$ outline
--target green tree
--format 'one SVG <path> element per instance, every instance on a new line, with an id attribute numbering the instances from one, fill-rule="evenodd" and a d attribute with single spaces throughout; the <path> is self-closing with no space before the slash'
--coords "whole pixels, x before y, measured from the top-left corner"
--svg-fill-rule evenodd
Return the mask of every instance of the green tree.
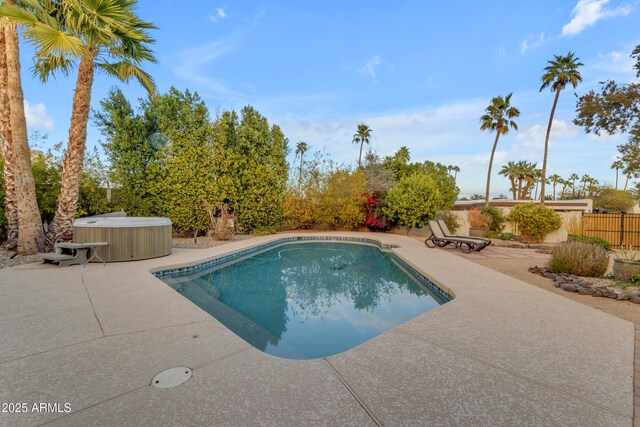
<path id="1" fill-rule="evenodd" d="M 385 205 L 382 210 L 386 216 L 393 221 L 397 221 L 400 225 L 413 227 L 418 227 L 422 226 L 430 219 L 434 218 L 437 211 L 446 209 L 449 201 L 445 200 L 436 181 L 431 177 L 422 171 L 418 171 L 401 179 L 395 187 L 390 190 L 385 198 Z"/>
<path id="2" fill-rule="evenodd" d="M 485 114 L 481 116 L 480 120 L 481 124 L 480 129 L 496 133 L 490 157 L 487 178 L 485 197 L 485 207 L 489 207 L 490 195 L 490 186 L 492 166 L 495 153 L 500 135 L 506 135 L 510 128 L 517 130 L 517 123 L 511 119 L 519 117 L 520 113 L 518 109 L 511 106 L 510 101 L 513 93 L 509 93 L 506 97 L 499 96 L 492 99 L 491 103 L 485 110 Z"/>
<path id="3" fill-rule="evenodd" d="M 326 185 L 319 199 L 318 211 L 316 215 L 318 221 L 325 226 L 332 228 L 354 229 L 363 224 L 364 220 L 363 204 L 366 202 L 366 181 L 362 173 L 359 171 L 352 173 L 345 170 L 337 170 L 328 177 Z"/>
<path id="4" fill-rule="evenodd" d="M 360 144 L 360 151 L 358 164 L 359 168 L 361 166 L 362 154 L 363 145 L 369 143 L 370 141 L 372 131 L 370 127 L 363 123 L 357 126 L 357 132 L 354 134 L 352 142 L 356 144 Z"/>
<path id="5" fill-rule="evenodd" d="M 544 73 L 541 78 L 542 84 L 539 91 L 549 88 L 556 93 L 551 111 L 545 138 L 545 145 L 542 169 L 541 182 L 541 204 L 545 203 L 545 188 L 547 164 L 549 139 L 554 116 L 560 93 L 570 82 L 574 89 L 583 78 L 578 70 L 583 65 L 573 53 L 569 52 L 566 56 L 554 55 L 554 59 L 549 61 Z"/>
<path id="6" fill-rule="evenodd" d="M 575 184 L 577 179 L 581 178 L 575 173 L 572 173 L 568 178 L 568 180 L 571 184 L 572 192 L 572 197 L 575 198 L 576 196 L 575 190 L 576 188 Z"/>

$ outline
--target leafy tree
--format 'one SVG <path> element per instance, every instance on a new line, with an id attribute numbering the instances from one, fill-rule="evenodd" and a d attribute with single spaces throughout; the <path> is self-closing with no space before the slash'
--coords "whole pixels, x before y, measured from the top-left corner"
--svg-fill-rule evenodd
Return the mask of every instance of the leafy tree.
<path id="1" fill-rule="evenodd" d="M 387 168 L 378 155 L 370 151 L 365 154 L 364 166 L 360 169 L 367 183 L 367 193 L 373 196 L 382 196 L 388 192 L 396 183 L 396 178 L 394 173 L 391 169 Z"/>
<path id="2" fill-rule="evenodd" d="M 545 198 L 545 187 L 547 166 L 548 148 L 550 134 L 556 107 L 559 97 L 561 91 L 565 88 L 567 84 L 571 83 L 574 88 L 582 81 L 582 77 L 578 69 L 583 65 L 573 53 L 570 52 L 565 56 L 554 55 L 554 59 L 549 61 L 544 73 L 541 78 L 542 84 L 539 91 L 549 88 L 556 93 L 551 111 L 545 138 L 545 146 L 541 178 L 541 204 L 544 204 Z"/>
<path id="3" fill-rule="evenodd" d="M 510 102 L 512 94 L 512 92 L 505 97 L 499 96 L 492 99 L 491 103 L 485 110 L 485 114 L 481 116 L 480 120 L 481 124 L 480 129 L 483 130 L 495 131 L 496 135 L 492 149 L 489 163 L 485 196 L 485 207 L 489 207 L 490 197 L 490 185 L 492 165 L 495 153 L 500 135 L 506 135 L 510 128 L 517 130 L 517 123 L 511 119 L 519 117 L 520 113 L 518 109 L 511 106 Z"/>
<path id="4" fill-rule="evenodd" d="M 517 226 L 520 233 L 525 241 L 530 242 L 542 241 L 546 235 L 560 228 L 562 224 L 560 216 L 553 210 L 541 204 L 535 203 L 523 203 L 515 206 L 507 216 L 507 220 L 513 222 Z"/>
<path id="5" fill-rule="evenodd" d="M 430 219 L 434 218 L 438 210 L 447 210 L 446 206 L 453 202 L 444 198 L 435 179 L 428 175 L 423 171 L 418 171 L 401 179 L 395 187 L 390 190 L 385 198 L 386 205 L 383 209 L 384 214 L 393 221 L 397 221 L 400 225 L 412 227 L 418 227 L 422 226 Z"/>
<path id="6" fill-rule="evenodd" d="M 393 172 L 395 181 L 409 174 L 412 170 L 409 163 L 410 159 L 410 150 L 405 146 L 403 146 L 398 149 L 398 151 L 391 156 L 386 156 L 383 162 L 384 168 Z"/>
<path id="7" fill-rule="evenodd" d="M 370 127 L 363 123 L 357 126 L 357 132 L 354 134 L 352 142 L 356 144 L 360 144 L 360 152 L 359 157 L 358 166 L 361 166 L 362 154 L 362 149 L 364 144 L 368 144 L 370 141 L 372 131 Z"/>
<path id="8" fill-rule="evenodd" d="M 158 197 L 161 202 L 163 213 L 169 216 L 177 229 L 184 232 L 190 231 L 196 236 L 199 231 L 209 229 L 210 219 L 203 203 L 212 201 L 214 174 L 211 128 L 207 108 L 197 93 L 186 91 L 182 93 L 172 87 L 168 94 L 156 97 L 146 105 L 146 109 L 153 112 L 158 119 L 158 131 L 171 143 L 160 154 L 163 167 L 158 173 L 158 180 L 151 183 L 150 191 Z"/>
<path id="9" fill-rule="evenodd" d="M 94 112 L 94 121 L 106 138 L 103 144 L 111 169 L 108 180 L 114 182 L 116 186 L 114 193 L 114 208 L 123 210 L 130 216 L 152 216 L 160 213 L 159 202 L 151 193 L 149 185 L 159 179 L 156 175 L 159 171 L 156 163 L 169 142 L 158 130 L 158 117 L 151 102 L 142 103 L 143 114 L 136 114 L 121 90 L 114 88 L 109 91 L 107 98 L 100 101 L 100 110 Z"/>
<path id="10" fill-rule="evenodd" d="M 600 209 L 605 209 L 611 211 L 616 211 L 625 212 L 631 209 L 635 203 L 633 196 L 630 192 L 608 188 L 605 188 L 599 192 L 597 196 L 594 199 L 594 207 Z"/>

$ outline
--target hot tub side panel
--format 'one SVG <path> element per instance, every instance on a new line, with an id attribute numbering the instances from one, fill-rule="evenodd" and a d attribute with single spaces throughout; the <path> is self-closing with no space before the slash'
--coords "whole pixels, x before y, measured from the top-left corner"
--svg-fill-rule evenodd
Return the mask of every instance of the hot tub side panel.
<path id="1" fill-rule="evenodd" d="M 74 241 L 79 243 L 108 241 L 108 246 L 98 248 L 97 254 L 107 262 L 132 261 L 159 257 L 169 255 L 171 251 L 171 243 L 172 228 L 170 224 L 162 226 L 136 227 L 74 227 Z M 100 261 L 94 258 L 94 262 Z"/>

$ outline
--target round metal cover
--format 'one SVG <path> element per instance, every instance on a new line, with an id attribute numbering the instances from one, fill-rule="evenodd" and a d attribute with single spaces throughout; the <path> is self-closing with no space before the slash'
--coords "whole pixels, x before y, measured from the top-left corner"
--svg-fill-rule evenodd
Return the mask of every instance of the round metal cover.
<path id="1" fill-rule="evenodd" d="M 151 385 L 157 388 L 171 388 L 184 383 L 192 377 L 192 369 L 185 367 L 174 367 L 161 372 L 156 375 L 153 379 Z"/>

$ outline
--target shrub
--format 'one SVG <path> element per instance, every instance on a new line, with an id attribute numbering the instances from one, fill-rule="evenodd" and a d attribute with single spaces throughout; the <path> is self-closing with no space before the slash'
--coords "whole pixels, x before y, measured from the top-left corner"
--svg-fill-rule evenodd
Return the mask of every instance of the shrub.
<path id="1" fill-rule="evenodd" d="M 497 238 L 501 240 L 509 240 L 509 241 L 514 239 L 514 234 L 512 233 L 500 233 L 496 235 Z"/>
<path id="2" fill-rule="evenodd" d="M 382 210 L 382 202 L 378 197 L 367 195 L 367 199 L 365 203 L 363 212 L 365 216 L 364 225 L 375 231 L 378 230 L 388 230 L 391 225 Z"/>
<path id="3" fill-rule="evenodd" d="M 640 273 L 636 273 L 630 277 L 629 282 L 630 283 L 634 286 L 640 286 Z"/>
<path id="4" fill-rule="evenodd" d="M 568 239 L 569 242 L 577 241 L 579 242 L 588 243 L 596 245 L 603 247 L 607 251 L 611 251 L 611 244 L 607 240 L 597 237 L 592 237 L 580 235 L 576 236 L 571 234 Z"/>
<path id="5" fill-rule="evenodd" d="M 472 228 L 488 228 L 490 224 L 491 218 L 483 212 L 474 207 L 468 213 L 468 217 L 469 223 Z"/>
<path id="6" fill-rule="evenodd" d="M 428 219 L 434 218 L 437 211 L 444 208 L 447 202 L 439 190 L 439 187 L 435 180 L 423 172 L 419 171 L 407 176 L 401 178 L 397 185 L 390 190 L 385 198 L 385 205 L 382 211 L 392 220 L 397 221 L 400 225 L 412 227 L 419 227 L 425 224 Z"/>
<path id="7" fill-rule="evenodd" d="M 565 227 L 569 235 L 581 235 L 582 231 L 582 217 L 578 215 L 575 215 L 570 218 L 566 223 Z"/>
<path id="8" fill-rule="evenodd" d="M 546 235 L 560 228 L 562 224 L 560 216 L 553 210 L 537 203 L 523 203 L 515 206 L 507 216 L 507 220 L 512 221 L 518 228 L 518 230 L 522 236 L 524 241 L 533 242 L 538 241 L 542 241 Z"/>
<path id="9" fill-rule="evenodd" d="M 450 211 L 440 211 L 436 213 L 436 219 L 443 220 L 447 227 L 451 233 L 455 233 L 459 229 L 460 225 L 458 221 L 458 217 Z"/>
<path id="10" fill-rule="evenodd" d="M 605 249 L 597 245 L 575 241 L 564 243 L 558 246 L 553 250 L 552 255 L 547 267 L 552 273 L 565 273 L 579 276 L 598 277 L 602 277 L 606 271 L 609 263 L 609 258 Z"/>
<path id="11" fill-rule="evenodd" d="M 484 207 L 480 210 L 485 214 L 485 216 L 490 218 L 489 225 L 489 232 L 497 234 L 501 232 L 504 227 L 505 217 L 502 209 L 495 207 L 490 206 L 488 207 Z"/>
<path id="12" fill-rule="evenodd" d="M 326 186 L 320 195 L 316 215 L 318 222 L 330 228 L 354 229 L 363 224 L 364 220 L 364 215 L 362 211 L 362 206 L 366 200 L 366 182 L 363 175 L 359 172 L 351 173 L 345 170 L 338 170 L 331 175 L 327 180 Z"/>
<path id="13" fill-rule="evenodd" d="M 285 193 L 283 203 L 283 224 L 285 228 L 299 229 L 300 228 L 304 229 L 312 227 L 315 219 L 314 216 L 314 212 L 315 198 L 311 195 L 311 191 L 304 194 L 300 191 L 293 189 L 288 189 Z"/>

